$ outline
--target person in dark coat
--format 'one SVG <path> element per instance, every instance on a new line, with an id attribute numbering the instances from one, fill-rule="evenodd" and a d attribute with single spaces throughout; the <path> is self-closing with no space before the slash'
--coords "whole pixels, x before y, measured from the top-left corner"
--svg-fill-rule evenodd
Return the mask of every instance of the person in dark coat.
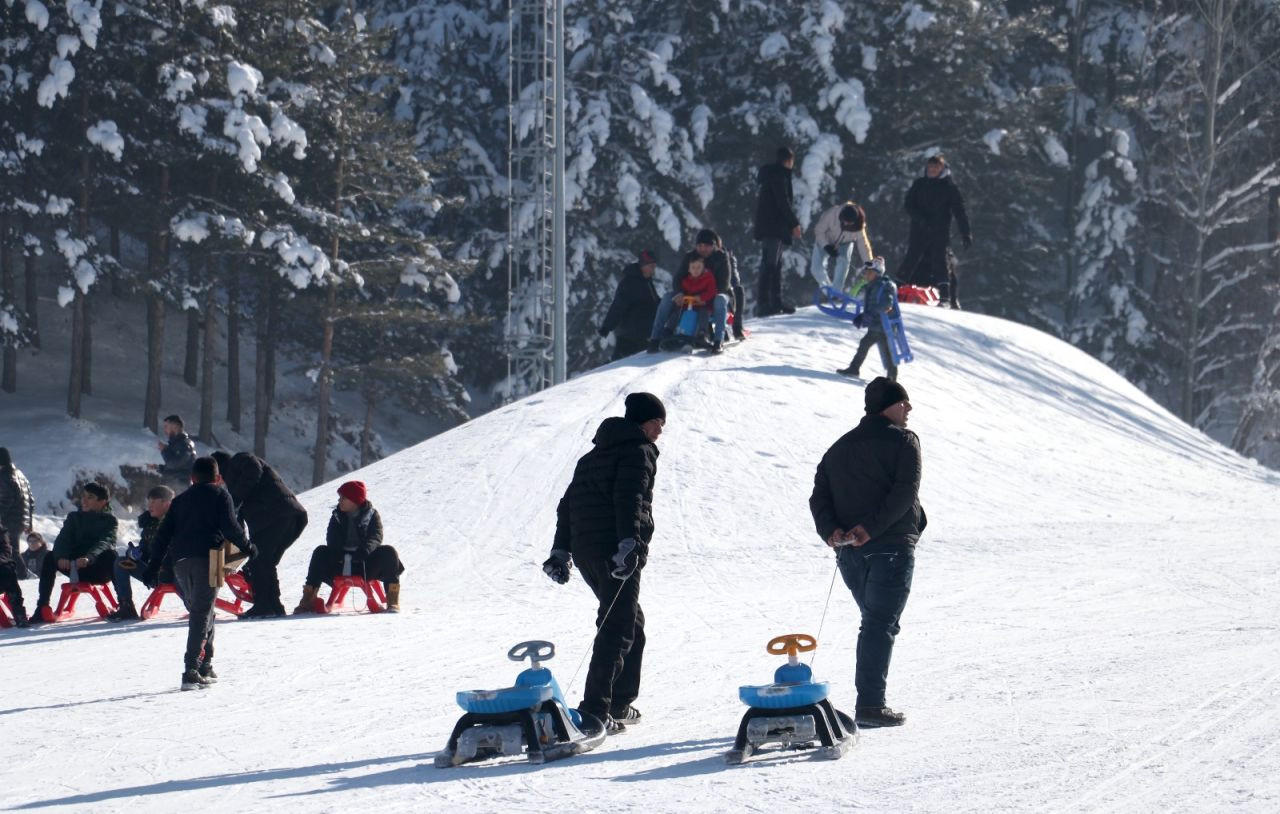
<path id="1" fill-rule="evenodd" d="M 737 259 L 734 253 L 726 247 L 722 239 L 717 235 L 716 248 L 725 255 L 726 261 L 729 271 L 730 288 L 733 294 L 733 332 L 735 340 L 741 341 L 747 337 L 745 326 L 745 317 L 746 309 L 745 292 L 741 278 Z"/>
<path id="2" fill-rule="evenodd" d="M 315 612 L 320 583 L 332 585 L 335 575 L 351 574 L 382 582 L 385 588 L 388 611 L 399 612 L 399 578 L 404 568 L 394 547 L 383 543 L 383 528 L 380 515 L 367 498 L 367 486 L 361 481 L 347 481 L 338 488 L 339 501 L 331 516 L 326 534 L 326 543 L 313 550 L 302 598 L 294 614 Z"/>
<path id="3" fill-rule="evenodd" d="M 6 448 L 0 447 L 0 526 L 8 531 L 10 541 L 16 550 L 27 533 L 31 531 L 34 517 L 34 500 L 29 482 L 23 473 L 13 463 L 10 451 Z M 17 557 L 14 566 L 17 579 L 25 579 L 29 575 L 25 562 L 21 557 Z"/>
<path id="4" fill-rule="evenodd" d="M 60 572 L 78 581 L 94 584 L 105 584 L 111 580 L 116 556 L 115 548 L 118 523 L 110 509 L 108 489 L 99 484 L 91 482 L 84 485 L 80 498 L 80 510 L 72 512 L 67 516 L 54 542 L 50 555 L 44 561 L 39 581 L 37 604 L 30 616 L 31 624 L 39 624 L 51 620 L 52 614 L 49 603 L 56 576 Z"/>
<path id="5" fill-rule="evenodd" d="M 129 546 L 129 554 L 116 560 L 112 581 L 119 607 L 107 616 L 109 621 L 129 621 L 138 619 L 139 615 L 133 600 L 132 580 L 144 581 L 146 570 L 154 555 L 154 539 L 161 523 L 168 511 L 174 498 L 174 491 L 166 486 L 160 485 L 149 490 L 147 497 L 147 510 L 138 516 L 139 538 L 138 546 Z M 162 565 L 158 578 L 158 583 L 173 583 L 173 570 Z"/>
<path id="6" fill-rule="evenodd" d="M 604 419 L 593 438 L 594 447 L 578 461 L 571 481 L 557 508 L 557 525 L 551 555 L 543 564 L 544 573 L 561 585 L 568 581 L 574 563 L 599 602 L 596 621 L 599 631 L 595 639 L 580 710 L 601 720 L 612 733 L 640 720 L 640 714 L 632 705 L 639 695 L 644 644 L 644 615 L 639 603 L 640 579 L 654 531 L 652 504 L 658 452 L 656 444 L 665 424 L 665 407 L 655 395 L 639 392 L 627 395 L 625 416 Z"/>
<path id="7" fill-rule="evenodd" d="M 21 556 L 27 569 L 28 579 L 37 578 L 42 571 L 43 564 L 49 553 L 47 544 L 40 532 L 32 531 L 27 536 L 27 550 L 23 552 Z"/>
<path id="8" fill-rule="evenodd" d="M 754 238 L 762 243 L 762 256 L 759 276 L 756 309 L 757 316 L 768 316 L 780 313 L 794 313 L 794 306 L 782 300 L 782 267 L 783 247 L 791 245 L 792 239 L 802 236 L 802 228 L 795 212 L 792 179 L 795 157 L 791 148 L 783 147 L 777 150 L 774 163 L 761 166 L 758 171 L 757 180 L 759 188 L 754 225 Z"/>
<path id="9" fill-rule="evenodd" d="M 193 440 L 185 433 L 183 419 L 175 414 L 165 418 L 162 426 L 168 441 L 156 443 L 164 462 L 158 469 L 164 479 L 176 492 L 186 488 L 190 481 L 191 470 L 197 454 Z"/>
<path id="10" fill-rule="evenodd" d="M 883 258 L 875 258 L 864 264 L 863 271 L 865 282 L 861 292 L 864 298 L 864 311 L 855 318 L 854 323 L 857 327 L 865 327 L 866 330 L 848 367 L 835 371 L 842 375 L 858 379 L 860 368 L 873 345 L 877 346 L 889 381 L 896 381 L 897 369 L 884 327 L 881 315 L 886 314 L 891 317 L 899 316 L 895 284 L 885 275 Z"/>
<path id="11" fill-rule="evenodd" d="M 242 570 L 253 591 L 254 605 L 239 618 L 252 619 L 286 615 L 281 601 L 277 568 L 284 553 L 298 538 L 307 525 L 307 513 L 274 469 L 257 456 L 244 452 L 232 456 L 219 452 L 213 456 L 219 464 L 222 478 L 235 503 L 238 515 L 247 525 L 250 538 L 258 551 L 258 556 Z"/>
<path id="12" fill-rule="evenodd" d="M 817 468 L 810 506 L 818 536 L 837 552 L 838 567 L 861 612 L 861 626 L 857 644 L 855 678 L 857 697 L 854 721 L 864 727 L 902 725 L 906 716 L 886 706 L 885 695 L 892 650 L 912 582 L 915 546 L 928 521 L 918 498 L 922 468 L 919 438 L 905 426 L 912 407 L 904 387 L 879 376 L 865 389 L 865 416 L 858 426 L 837 440 L 826 452 Z"/>
<path id="13" fill-rule="evenodd" d="M 627 266 L 616 289 L 614 298 L 597 332 L 604 338 L 612 331 L 616 339 L 612 359 L 617 360 L 644 350 L 648 339 L 660 298 L 656 290 L 652 279 L 656 266 L 656 259 L 652 252 L 644 250 L 640 254 L 637 262 Z"/>
<path id="14" fill-rule="evenodd" d="M 162 567 L 167 564 L 172 568 L 174 584 L 188 611 L 188 630 L 181 683 L 182 690 L 203 689 L 218 679 L 213 667 L 215 635 L 215 604 L 218 588 L 211 579 L 210 554 L 222 550 L 225 540 L 247 552 L 251 563 L 257 553 L 253 544 L 247 541 L 229 493 L 220 483 L 217 462 L 211 457 L 202 457 L 193 462 L 190 488 L 174 498 L 155 535 L 150 559 L 144 573 L 144 582 L 152 587 L 158 584 Z"/>
<path id="15" fill-rule="evenodd" d="M 958 281 L 956 276 L 954 256 L 949 249 L 952 217 L 956 220 L 965 250 L 972 245 L 972 234 L 962 195 L 942 155 L 934 155 L 927 160 L 924 176 L 915 180 L 906 194 L 904 208 L 910 217 L 909 247 L 898 270 L 899 280 L 913 285 L 938 286 L 941 294 L 939 305 L 948 302 L 952 308 L 958 308 Z"/>
<path id="16" fill-rule="evenodd" d="M 17 550 L 17 545 L 4 527 L 0 525 L 0 594 L 4 595 L 13 616 L 15 624 L 19 627 L 27 627 L 27 622 L 23 596 L 16 570 L 16 565 L 22 559 Z"/>

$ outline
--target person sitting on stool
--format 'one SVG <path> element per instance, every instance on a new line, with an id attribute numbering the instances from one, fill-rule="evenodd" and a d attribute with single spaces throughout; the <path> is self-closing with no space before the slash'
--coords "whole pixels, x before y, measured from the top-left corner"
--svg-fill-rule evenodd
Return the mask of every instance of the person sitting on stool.
<path id="1" fill-rule="evenodd" d="M 313 550 L 302 598 L 294 614 L 315 612 L 318 590 L 321 583 L 332 585 L 335 576 L 346 575 L 363 576 L 367 581 L 378 580 L 384 584 L 388 611 L 399 612 L 399 575 L 405 570 L 393 546 L 383 544 L 383 528 L 379 513 L 368 499 L 365 483 L 358 481 L 347 481 L 338 488 L 339 500 L 328 524 L 325 544 Z"/>

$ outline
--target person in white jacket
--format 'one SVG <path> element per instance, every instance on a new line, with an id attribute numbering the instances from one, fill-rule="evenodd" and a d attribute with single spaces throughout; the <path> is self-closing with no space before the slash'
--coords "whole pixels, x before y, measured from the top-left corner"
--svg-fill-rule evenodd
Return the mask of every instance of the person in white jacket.
<path id="1" fill-rule="evenodd" d="M 856 252 L 856 269 L 874 257 L 866 231 L 866 217 L 861 206 L 851 201 L 846 201 L 827 209 L 820 215 L 814 228 L 814 242 L 810 268 L 811 274 L 820 285 L 833 287 L 838 290 L 843 291 L 847 273 Z M 828 264 L 831 259 L 836 260 L 834 280 L 828 274 Z"/>

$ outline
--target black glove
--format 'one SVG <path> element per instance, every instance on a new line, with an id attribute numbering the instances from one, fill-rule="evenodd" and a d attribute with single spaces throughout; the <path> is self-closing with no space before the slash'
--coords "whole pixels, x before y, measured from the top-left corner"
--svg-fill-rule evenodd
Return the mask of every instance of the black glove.
<path id="1" fill-rule="evenodd" d="M 610 331 L 606 327 L 600 326 L 597 330 L 598 335 L 602 337 L 602 338 L 607 337 Z"/>
<path id="2" fill-rule="evenodd" d="M 142 575 L 142 581 L 145 586 L 151 589 L 155 589 L 158 585 L 159 567 L 158 565 L 148 565 Z"/>
<path id="3" fill-rule="evenodd" d="M 247 540 L 244 542 L 235 544 L 237 548 L 244 552 L 249 560 L 255 560 L 259 555 L 259 551 L 252 541 Z"/>
<path id="4" fill-rule="evenodd" d="M 837 247 L 833 244 L 826 244 L 824 247 L 824 251 L 831 257 L 835 258 L 838 254 Z"/>
<path id="5" fill-rule="evenodd" d="M 572 568 L 572 560 L 569 552 L 562 549 L 552 549 L 551 554 L 542 566 L 544 573 L 558 584 L 563 585 L 569 581 Z"/>
<path id="6" fill-rule="evenodd" d="M 616 579 L 626 580 L 635 572 L 639 563 L 639 549 L 635 538 L 626 538 L 618 543 L 617 551 L 611 559 L 613 566 L 611 576 Z"/>
<path id="7" fill-rule="evenodd" d="M 963 235 L 962 238 L 962 244 L 964 249 L 967 250 L 971 247 L 973 243 L 973 239 L 971 235 Z"/>
<path id="8" fill-rule="evenodd" d="M 852 321 L 854 326 L 858 328 L 865 328 L 865 313 L 860 312 L 854 316 Z"/>

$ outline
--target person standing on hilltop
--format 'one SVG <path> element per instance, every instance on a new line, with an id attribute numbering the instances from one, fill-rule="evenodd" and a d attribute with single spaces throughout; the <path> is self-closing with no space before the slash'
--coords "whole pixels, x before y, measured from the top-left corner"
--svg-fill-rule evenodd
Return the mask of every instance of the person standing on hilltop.
<path id="1" fill-rule="evenodd" d="M 756 307 L 756 315 L 762 317 L 783 313 L 794 313 L 795 307 L 782 299 L 782 268 L 783 248 L 802 235 L 803 231 L 795 212 L 792 176 L 795 160 L 794 152 L 787 146 L 776 150 L 774 162 L 760 167 L 757 174 L 758 194 L 754 225 L 754 238 L 761 243 L 762 251 Z"/>

